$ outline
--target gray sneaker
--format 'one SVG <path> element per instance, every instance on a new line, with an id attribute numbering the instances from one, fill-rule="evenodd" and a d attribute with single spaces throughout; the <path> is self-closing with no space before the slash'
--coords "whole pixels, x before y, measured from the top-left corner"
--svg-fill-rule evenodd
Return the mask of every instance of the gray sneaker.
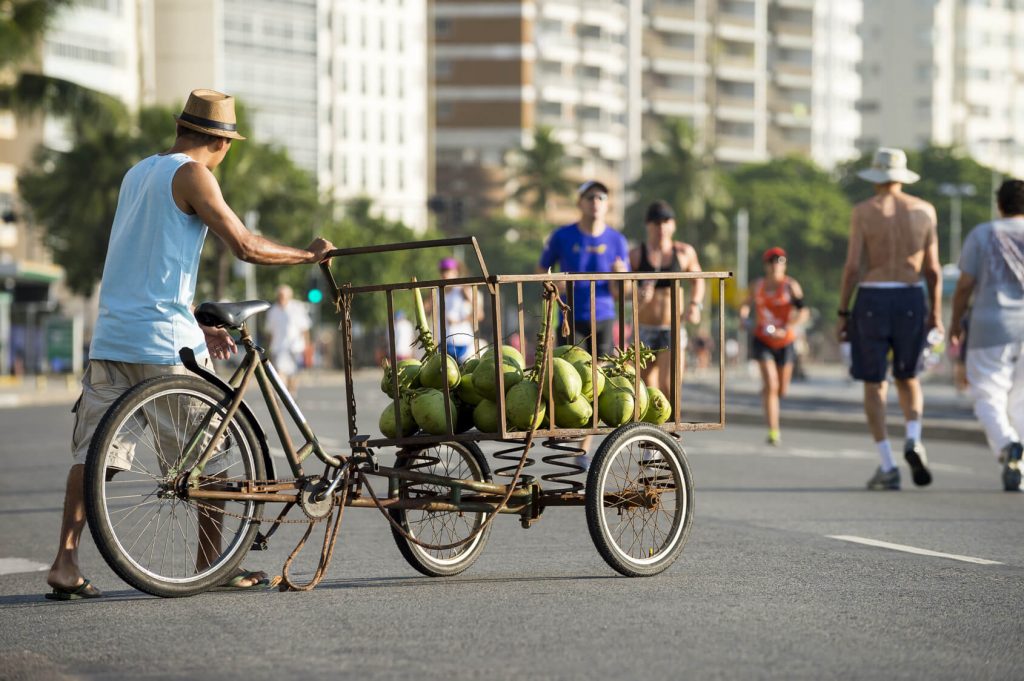
<path id="1" fill-rule="evenodd" d="M 1005 491 L 1016 491 L 1020 490 L 1022 478 L 1021 468 L 1022 452 L 1024 448 L 1020 442 L 1013 442 L 1006 446 L 1003 450 L 1000 456 L 1000 461 L 1004 463 L 1003 472 L 1002 474 Z"/>
<path id="2" fill-rule="evenodd" d="M 912 474 L 913 482 L 918 486 L 928 486 L 932 481 L 932 476 L 927 467 L 927 458 L 925 449 L 922 443 L 907 439 L 904 450 L 905 459 L 910 467 Z"/>
<path id="3" fill-rule="evenodd" d="M 890 471 L 886 472 L 879 466 L 875 473 L 867 483 L 867 489 L 872 490 L 900 490 L 900 473 L 898 468 L 894 468 Z"/>

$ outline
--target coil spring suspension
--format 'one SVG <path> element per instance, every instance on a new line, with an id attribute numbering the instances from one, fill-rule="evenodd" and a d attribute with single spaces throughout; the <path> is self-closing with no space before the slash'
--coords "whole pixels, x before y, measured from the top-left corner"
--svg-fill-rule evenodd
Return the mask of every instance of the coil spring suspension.
<path id="1" fill-rule="evenodd" d="M 668 463 L 660 454 L 655 446 L 640 442 L 641 454 L 641 464 L 642 472 L 641 479 L 644 484 L 651 487 L 665 489 L 674 488 L 675 484 L 673 476 Z M 678 440 L 681 439 L 677 433 L 671 433 L 672 437 Z"/>
<path id="2" fill-rule="evenodd" d="M 515 462 L 514 464 L 495 469 L 494 475 L 507 478 L 513 477 L 523 453 L 523 444 L 517 440 L 497 440 L 509 444 L 515 443 L 516 446 L 511 447 L 498 451 L 493 454 L 494 458 L 504 461 Z M 534 482 L 535 476 L 522 473 L 516 487 L 527 487 Z M 524 470 L 535 464 L 534 458 L 526 458 L 524 465 Z M 534 443 L 531 442 L 530 446 L 533 447 Z"/>
<path id="3" fill-rule="evenodd" d="M 580 446 L 582 439 L 548 439 L 542 444 L 546 449 L 555 450 L 559 453 L 545 455 L 542 459 L 544 463 L 563 469 L 555 472 L 543 475 L 541 480 L 564 486 L 555 488 L 549 490 L 550 493 L 580 493 L 586 485 L 581 481 L 573 478 L 586 472 L 587 469 L 578 463 L 578 457 L 586 454 L 586 450 Z"/>
<path id="4" fill-rule="evenodd" d="M 429 469 L 441 463 L 440 457 L 424 454 L 424 450 L 411 450 L 403 449 L 399 451 L 396 460 L 396 468 L 400 468 L 411 471 L 423 469 Z M 417 485 L 424 484 L 406 481 L 399 484 L 406 488 L 407 492 Z M 389 496 L 394 495 L 398 495 L 400 488 L 389 491 Z M 436 489 L 432 491 L 436 494 Z M 432 472 L 428 470 L 424 472 Z"/>

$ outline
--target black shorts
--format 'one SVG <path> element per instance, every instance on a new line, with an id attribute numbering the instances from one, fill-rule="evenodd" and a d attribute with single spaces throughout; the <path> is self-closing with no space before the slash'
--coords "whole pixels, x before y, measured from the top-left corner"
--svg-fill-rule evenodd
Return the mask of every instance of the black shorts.
<path id="1" fill-rule="evenodd" d="M 758 338 L 752 335 L 750 346 L 750 358 L 759 361 L 768 361 L 773 360 L 778 367 L 782 367 L 795 361 L 795 343 L 790 343 L 781 348 L 775 349 L 771 348 Z"/>
<path id="2" fill-rule="evenodd" d="M 854 379 L 867 382 L 881 382 L 885 380 L 889 369 L 888 354 L 892 351 L 892 376 L 897 379 L 915 378 L 921 369 L 922 354 L 926 340 L 925 318 L 926 310 L 924 290 L 919 285 L 900 288 L 859 287 L 847 330 L 848 338 L 851 344 L 851 375 Z"/>
<path id="3" fill-rule="evenodd" d="M 618 340 L 615 333 L 616 324 L 614 319 L 596 321 L 595 328 L 597 340 L 597 356 L 612 355 L 614 345 Z M 575 320 L 573 343 L 581 347 L 589 353 L 591 349 L 590 334 L 591 325 L 589 320 Z M 568 342 L 568 338 L 562 337 L 562 342 Z"/>

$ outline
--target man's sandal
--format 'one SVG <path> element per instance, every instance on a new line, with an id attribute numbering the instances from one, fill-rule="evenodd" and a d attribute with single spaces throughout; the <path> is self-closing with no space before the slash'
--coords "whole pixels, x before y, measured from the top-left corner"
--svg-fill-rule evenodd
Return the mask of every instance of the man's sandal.
<path id="1" fill-rule="evenodd" d="M 240 568 L 231 577 L 218 587 L 219 589 L 234 590 L 260 590 L 271 586 L 271 581 L 265 572 L 261 571 L 250 571 Z"/>
<path id="2" fill-rule="evenodd" d="M 103 593 L 93 585 L 89 579 L 84 579 L 80 585 L 73 587 L 65 587 L 53 586 L 51 593 L 44 594 L 46 599 L 64 601 L 87 599 L 93 599 L 102 597 Z"/>

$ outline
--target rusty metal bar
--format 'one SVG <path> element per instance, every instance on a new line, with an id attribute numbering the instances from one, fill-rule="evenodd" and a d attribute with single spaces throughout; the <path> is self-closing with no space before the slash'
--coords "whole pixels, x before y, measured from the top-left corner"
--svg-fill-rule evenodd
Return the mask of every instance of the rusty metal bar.
<path id="1" fill-rule="evenodd" d="M 517 297 L 518 327 L 519 340 L 524 360 L 526 356 L 526 347 L 525 316 L 523 290 L 523 284 L 519 281 L 516 285 Z M 527 367 L 521 367 L 525 370 Z"/>
<path id="2" fill-rule="evenodd" d="M 639 395 L 641 375 L 640 362 L 639 321 L 638 315 L 639 311 L 638 288 L 636 285 L 630 285 L 633 329 L 632 340 L 634 359 L 634 420 L 637 421 L 641 420 Z M 621 286 L 625 287 L 624 282 Z"/>
<path id="3" fill-rule="evenodd" d="M 681 394 L 682 370 L 681 355 L 686 351 L 682 347 L 682 338 L 680 316 L 680 284 L 675 280 L 672 284 L 672 297 L 670 303 L 670 312 L 672 320 L 671 335 L 670 341 L 672 345 L 670 359 L 671 393 L 669 397 L 672 405 L 673 413 L 672 421 L 678 424 L 681 420 Z"/>
<path id="4" fill-rule="evenodd" d="M 502 437 L 507 437 L 508 430 L 505 409 L 505 386 L 503 365 L 504 361 L 504 354 L 503 349 L 504 341 L 502 325 L 501 290 L 500 286 L 496 288 L 494 299 L 494 318 L 493 322 L 495 335 L 494 358 L 496 377 L 495 385 L 496 389 L 495 402 L 498 414 L 498 420 L 499 432 Z"/>
<path id="5" fill-rule="evenodd" d="M 719 422 L 723 428 L 725 424 L 725 362 L 723 361 L 724 353 L 725 327 L 724 319 L 725 297 L 725 278 L 719 278 L 719 351 Z"/>
<path id="6" fill-rule="evenodd" d="M 472 245 L 479 256 L 479 250 L 475 237 L 453 237 L 451 238 L 397 243 L 335 249 L 327 253 L 325 257 L 330 258 L 366 254 L 373 254 L 407 250 L 417 250 L 451 246 Z M 487 272 L 481 255 L 480 262 L 482 271 Z"/>
<path id="7" fill-rule="evenodd" d="M 451 400 L 451 389 L 448 383 L 448 362 L 449 358 L 447 350 L 448 343 L 447 338 L 446 288 L 445 284 L 441 284 L 436 291 L 438 304 L 435 308 L 439 335 L 437 349 L 441 357 L 442 391 L 444 398 L 444 409 L 448 436 L 454 435 L 456 429 L 455 416 Z"/>
<path id="8" fill-rule="evenodd" d="M 366 497 L 357 497 L 346 500 L 346 506 L 374 508 L 378 505 L 391 509 L 418 510 L 430 512 L 472 512 L 514 514 L 520 514 L 529 509 L 529 504 L 508 505 L 499 509 L 500 501 L 492 502 L 472 502 L 462 501 L 458 503 L 430 499 L 422 499 L 379 498 L 375 501 Z"/>
<path id="9" fill-rule="evenodd" d="M 197 489 L 193 489 L 188 492 L 188 499 L 232 500 L 237 501 L 272 502 L 278 502 L 285 503 L 297 501 L 297 494 L 288 495 L 269 493 L 259 493 L 231 492 Z"/>

